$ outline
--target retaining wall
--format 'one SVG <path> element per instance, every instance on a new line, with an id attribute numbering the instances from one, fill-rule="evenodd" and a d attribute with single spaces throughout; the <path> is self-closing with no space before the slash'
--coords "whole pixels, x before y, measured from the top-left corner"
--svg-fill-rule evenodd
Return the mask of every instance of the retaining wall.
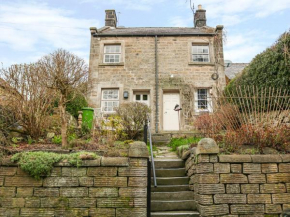
<path id="1" fill-rule="evenodd" d="M 219 155 L 217 146 L 213 140 L 207 139 L 207 142 L 201 142 L 198 147 L 192 149 L 186 162 L 186 167 L 187 173 L 190 178 L 190 183 L 191 189 L 195 191 L 195 196 L 198 206 L 198 210 L 202 216 L 229 216 L 233 217 L 244 216 L 250 216 L 261 217 L 259 216 L 278 217 L 284 211 L 290 209 L 290 155 Z"/>
<path id="2" fill-rule="evenodd" d="M 148 153 L 146 145 L 141 143 L 133 143 L 129 150 L 129 157 L 101 157 L 96 160 L 85 160 L 80 168 L 73 167 L 67 163 L 61 162 L 55 165 L 50 176 L 37 180 L 31 177 L 9 161 L 3 161 L 0 170 L 0 216 L 55 216 L 65 216 L 70 217 L 74 216 L 119 217 L 147 217 L 147 167 Z"/>

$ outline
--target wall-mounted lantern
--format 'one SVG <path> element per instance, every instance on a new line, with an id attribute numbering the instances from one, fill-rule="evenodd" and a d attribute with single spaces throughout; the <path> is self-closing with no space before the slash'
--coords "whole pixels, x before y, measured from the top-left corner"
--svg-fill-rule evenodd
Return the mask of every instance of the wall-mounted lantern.
<path id="1" fill-rule="evenodd" d="M 129 95 L 129 92 L 128 91 L 124 91 L 123 94 L 124 99 L 128 99 Z"/>

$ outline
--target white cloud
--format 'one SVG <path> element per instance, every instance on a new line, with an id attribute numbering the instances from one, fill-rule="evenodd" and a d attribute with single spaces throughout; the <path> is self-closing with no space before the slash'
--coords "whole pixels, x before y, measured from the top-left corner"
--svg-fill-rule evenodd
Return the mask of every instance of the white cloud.
<path id="1" fill-rule="evenodd" d="M 193 19 L 192 17 L 188 18 L 184 18 L 180 16 L 175 16 L 171 18 L 170 19 L 169 24 L 170 22 L 171 26 L 176 27 L 187 27 L 191 21 L 191 25 L 193 25 Z"/>
<path id="2" fill-rule="evenodd" d="M 120 5 L 124 8 L 134 10 L 146 11 L 151 10 L 154 5 L 165 2 L 169 2 L 165 0 L 105 0 L 107 1 L 101 0 L 82 0 L 79 2 L 84 3 L 95 3 L 109 5 Z"/>
<path id="3" fill-rule="evenodd" d="M 81 54 L 83 58 L 88 59 L 88 50 L 85 54 L 83 50 L 84 47 L 89 47 L 90 39 L 89 26 L 99 26 L 99 21 L 73 17 L 75 14 L 71 11 L 49 7 L 48 5 L 38 3 L 36 4 L 32 3 L 28 4 L 12 3 L 7 2 L 6 4 L 2 4 L 0 8 L 0 27 L 1 31 L 0 38 L 0 46 L 4 46 L 14 50 L 16 52 L 33 52 L 33 56 L 25 58 L 32 59 L 37 58 L 45 52 L 50 52 L 55 49 L 62 48 Z"/>
<path id="4" fill-rule="evenodd" d="M 251 31 L 241 32 L 237 34 L 228 34 L 227 36 L 227 40 L 224 46 L 224 51 L 225 59 L 231 60 L 234 62 L 250 62 L 253 57 L 257 54 L 263 51 L 266 47 L 271 45 L 266 43 L 267 39 L 273 40 L 273 35 L 269 36 L 270 35 L 265 34 L 265 32 L 260 30 L 255 30 Z M 259 38 L 259 40 L 256 39 Z"/>

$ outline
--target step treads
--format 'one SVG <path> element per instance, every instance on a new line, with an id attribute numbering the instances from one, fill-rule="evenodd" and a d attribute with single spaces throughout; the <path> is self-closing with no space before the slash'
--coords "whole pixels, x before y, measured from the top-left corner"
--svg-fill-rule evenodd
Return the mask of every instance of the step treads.
<path id="1" fill-rule="evenodd" d="M 152 192 L 151 195 L 151 200 L 163 200 L 167 201 L 172 200 L 193 200 L 194 198 L 194 192 L 190 191 L 179 191 L 177 192 Z"/>
<path id="2" fill-rule="evenodd" d="M 157 169 L 160 168 L 184 168 L 185 166 L 184 161 L 180 159 L 176 159 L 174 158 L 170 159 L 166 158 L 167 159 L 163 159 L 157 158 L 159 159 L 154 159 L 155 168 Z"/>
<path id="3" fill-rule="evenodd" d="M 189 185 L 157 185 L 157 187 L 151 186 L 151 192 L 174 192 L 185 191 L 189 191 L 190 189 L 189 190 Z"/>
<path id="4" fill-rule="evenodd" d="M 189 211 L 196 211 L 196 202 L 193 200 L 183 200 L 167 201 L 151 200 L 151 210 L 154 211 L 182 211 L 180 210 Z"/>
<path id="5" fill-rule="evenodd" d="M 189 184 L 189 178 L 185 176 L 183 177 L 158 177 L 156 178 L 157 184 L 158 185 L 181 185 L 185 184 L 183 185 Z M 153 184 L 153 180 L 154 180 L 152 176 L 151 180 L 151 184 Z"/>
<path id="6" fill-rule="evenodd" d="M 175 217 L 199 217 L 199 213 L 195 211 L 163 211 L 161 212 L 151 212 L 151 217 L 172 217 L 170 216 Z"/>
<path id="7" fill-rule="evenodd" d="M 180 177 L 185 176 L 186 173 L 185 168 L 161 168 L 163 169 L 157 168 L 159 169 L 155 169 L 156 176 L 159 177 Z M 153 176 L 153 170 L 151 173 L 151 176 Z"/>

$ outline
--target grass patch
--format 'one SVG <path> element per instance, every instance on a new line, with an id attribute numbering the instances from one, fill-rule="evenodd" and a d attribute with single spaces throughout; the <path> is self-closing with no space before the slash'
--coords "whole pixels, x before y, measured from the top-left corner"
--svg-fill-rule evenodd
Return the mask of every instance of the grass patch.
<path id="1" fill-rule="evenodd" d="M 147 144 L 147 148 L 150 156 L 151 156 L 150 144 Z M 152 145 L 153 152 L 156 152 L 158 149 L 156 146 Z M 155 154 L 152 156 L 155 157 Z"/>
<path id="2" fill-rule="evenodd" d="M 196 137 L 192 137 L 188 138 L 172 138 L 169 144 L 168 145 L 169 148 L 170 146 L 172 151 L 176 151 L 179 146 L 194 144 L 199 142 L 202 138 Z"/>
<path id="3" fill-rule="evenodd" d="M 19 166 L 22 170 L 26 172 L 36 179 L 40 179 L 41 176 L 45 176 L 49 175 L 52 169 L 54 164 L 62 160 L 65 161 L 69 162 L 72 166 L 80 166 L 82 162 L 82 160 L 91 159 L 95 159 L 98 157 L 95 153 L 85 152 L 80 152 L 69 154 L 61 154 L 50 152 L 21 152 L 23 153 L 18 153 L 12 156 L 11 161 L 14 162 L 18 162 Z"/>

